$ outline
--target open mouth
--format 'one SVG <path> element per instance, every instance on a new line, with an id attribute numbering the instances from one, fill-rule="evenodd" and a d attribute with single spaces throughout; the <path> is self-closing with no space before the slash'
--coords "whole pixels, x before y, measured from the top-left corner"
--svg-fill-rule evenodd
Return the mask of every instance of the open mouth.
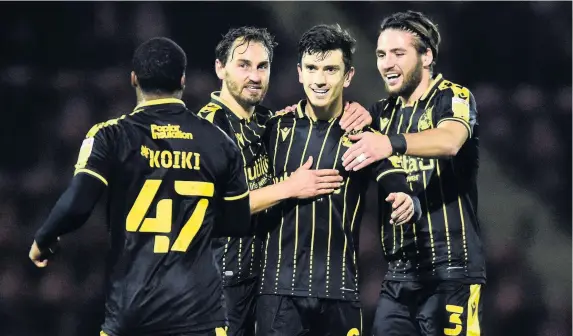
<path id="1" fill-rule="evenodd" d="M 262 91 L 262 87 L 261 86 L 253 85 L 248 85 L 244 88 L 247 89 L 249 92 L 254 93 L 260 93 Z"/>
<path id="2" fill-rule="evenodd" d="M 389 86 L 391 86 L 396 85 L 401 77 L 401 75 L 396 73 L 390 73 L 385 75 L 386 82 L 387 82 Z"/>
<path id="3" fill-rule="evenodd" d="M 325 97 L 329 90 L 327 89 L 315 89 L 311 88 L 312 91 L 319 97 Z"/>

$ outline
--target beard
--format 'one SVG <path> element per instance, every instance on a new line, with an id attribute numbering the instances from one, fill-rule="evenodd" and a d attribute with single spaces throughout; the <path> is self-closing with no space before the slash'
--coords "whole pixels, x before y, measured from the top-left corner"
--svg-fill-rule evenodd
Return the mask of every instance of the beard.
<path id="1" fill-rule="evenodd" d="M 251 84 L 256 84 L 254 83 L 249 83 L 243 86 L 229 78 L 225 78 L 225 83 L 232 97 L 242 106 L 246 108 L 259 105 L 266 95 L 267 87 L 261 84 L 257 84 L 262 88 L 260 94 L 242 94 L 243 90 L 245 86 Z"/>
<path id="2" fill-rule="evenodd" d="M 390 95 L 393 96 L 409 97 L 414 92 L 421 82 L 422 78 L 423 70 L 423 64 L 421 58 L 419 58 L 414 69 L 409 73 L 403 73 L 403 83 L 400 88 L 393 92 L 389 90 L 387 85 L 387 91 L 390 91 Z"/>

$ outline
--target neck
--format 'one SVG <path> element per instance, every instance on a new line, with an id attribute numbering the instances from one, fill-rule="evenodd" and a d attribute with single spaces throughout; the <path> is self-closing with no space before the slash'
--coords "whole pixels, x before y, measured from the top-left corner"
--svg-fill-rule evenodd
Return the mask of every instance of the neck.
<path id="1" fill-rule="evenodd" d="M 148 101 L 160 99 L 171 98 L 180 99 L 181 101 L 182 95 L 182 91 L 177 91 L 173 93 L 167 94 L 155 94 L 145 93 L 140 90 L 136 90 L 137 103 L 138 105 L 144 103 Z"/>
<path id="2" fill-rule="evenodd" d="M 403 103 L 407 106 L 412 105 L 423 96 L 428 89 L 432 81 L 432 74 L 428 71 L 423 71 L 421 80 L 419 84 L 413 92 L 408 96 L 399 96 Z"/>
<path id="3" fill-rule="evenodd" d="M 307 98 L 307 103 L 305 106 L 305 114 L 314 120 L 329 120 L 338 117 L 342 113 L 343 103 L 342 105 L 343 100 L 341 96 L 336 99 L 330 104 L 325 106 L 317 106 L 313 105 Z"/>
<path id="4" fill-rule="evenodd" d="M 253 114 L 256 106 L 244 106 L 237 101 L 231 94 L 224 83 L 223 85 L 220 94 L 219 98 L 223 101 L 232 112 L 236 114 L 240 117 L 245 119 L 249 119 Z"/>

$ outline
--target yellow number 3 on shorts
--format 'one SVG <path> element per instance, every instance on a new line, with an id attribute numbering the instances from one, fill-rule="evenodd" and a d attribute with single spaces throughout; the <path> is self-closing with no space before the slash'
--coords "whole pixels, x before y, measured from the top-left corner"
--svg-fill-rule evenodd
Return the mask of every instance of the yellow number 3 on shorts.
<path id="1" fill-rule="evenodd" d="M 220 327 L 215 329 L 216 336 L 227 336 L 226 329 Z"/>
<path id="2" fill-rule="evenodd" d="M 347 336 L 360 336 L 360 333 L 358 329 L 356 328 L 352 328 L 352 329 L 348 331 Z"/>

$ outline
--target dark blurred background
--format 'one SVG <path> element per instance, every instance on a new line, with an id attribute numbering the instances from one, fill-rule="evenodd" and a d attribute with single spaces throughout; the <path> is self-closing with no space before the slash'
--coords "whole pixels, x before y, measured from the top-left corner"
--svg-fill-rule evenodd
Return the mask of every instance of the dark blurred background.
<path id="1" fill-rule="evenodd" d="M 134 48 L 146 39 L 161 35 L 173 38 L 189 55 L 185 100 L 188 106 L 197 109 L 209 101 L 209 93 L 220 87 L 214 71 L 214 47 L 228 28 L 246 25 L 268 27 L 279 42 L 272 67 L 271 86 L 264 105 L 277 109 L 294 103 L 304 96 L 296 75 L 296 42 L 305 30 L 318 23 L 339 23 L 353 32 L 359 42 L 354 64 L 358 71 L 346 96 L 367 106 L 385 96 L 382 80 L 376 69 L 374 52 L 380 20 L 391 12 L 412 9 L 425 12 L 438 23 L 443 39 L 437 68 L 447 79 L 469 87 L 476 97 L 481 128 L 481 165 L 479 175 L 479 211 L 488 260 L 488 283 L 484 293 L 484 334 L 494 336 L 571 336 L 571 117 L 572 113 L 571 2 L 434 2 L 397 3 L 377 2 L 211 2 L 205 3 L 103 2 L 19 3 L 1 2 L 0 7 L 0 95 L 4 104 L 1 127 L 0 206 L 0 336 L 97 335 L 103 312 L 102 289 L 107 239 L 101 205 L 85 227 L 63 240 L 63 253 L 46 269 L 38 270 L 26 259 L 32 237 L 71 178 L 81 140 L 91 125 L 132 111 L 136 98 L 129 84 L 130 63 Z M 376 199 L 373 192 L 362 227 L 361 266 L 365 326 L 364 335 L 368 335 L 385 265 L 375 230 L 374 212 Z"/>

